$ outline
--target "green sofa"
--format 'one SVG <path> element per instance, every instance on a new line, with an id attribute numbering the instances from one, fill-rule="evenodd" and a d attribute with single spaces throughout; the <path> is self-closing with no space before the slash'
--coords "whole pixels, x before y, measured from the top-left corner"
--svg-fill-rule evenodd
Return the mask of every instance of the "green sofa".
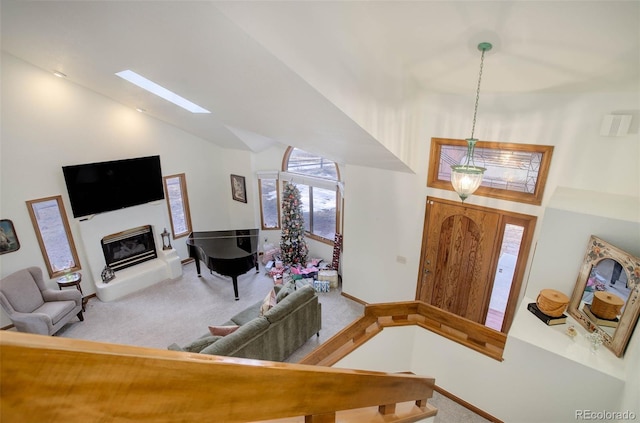
<path id="1" fill-rule="evenodd" d="M 168 349 L 216 355 L 282 362 L 307 341 L 314 334 L 318 335 L 321 328 L 321 305 L 314 290 L 310 285 L 298 286 L 290 283 L 283 287 L 275 286 L 277 303 L 261 315 L 262 300 L 234 316 L 221 326 L 239 326 L 235 331 L 225 336 L 214 336 L 209 333 L 197 339 L 188 345 L 181 347 L 175 344 L 170 345 Z"/>

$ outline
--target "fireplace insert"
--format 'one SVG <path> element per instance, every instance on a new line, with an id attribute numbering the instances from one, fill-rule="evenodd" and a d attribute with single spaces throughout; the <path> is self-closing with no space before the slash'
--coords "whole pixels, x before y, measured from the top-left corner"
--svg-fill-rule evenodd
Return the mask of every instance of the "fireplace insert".
<path id="1" fill-rule="evenodd" d="M 105 236 L 101 241 L 103 252 L 107 266 L 116 271 L 129 267 L 157 258 L 157 255 L 153 233 L 152 225 L 146 225 Z"/>

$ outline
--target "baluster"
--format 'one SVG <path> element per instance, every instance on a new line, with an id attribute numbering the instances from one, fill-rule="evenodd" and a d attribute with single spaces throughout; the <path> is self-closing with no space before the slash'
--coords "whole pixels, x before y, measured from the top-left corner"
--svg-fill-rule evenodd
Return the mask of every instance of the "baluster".
<path id="1" fill-rule="evenodd" d="M 331 413 L 312 415 L 305 416 L 305 423 L 335 423 L 336 414 L 335 412 L 331 412 Z"/>
<path id="2" fill-rule="evenodd" d="M 396 405 L 397 404 L 394 403 L 390 404 L 380 405 L 378 408 L 379 413 L 383 415 L 390 415 L 395 414 L 396 409 Z"/>

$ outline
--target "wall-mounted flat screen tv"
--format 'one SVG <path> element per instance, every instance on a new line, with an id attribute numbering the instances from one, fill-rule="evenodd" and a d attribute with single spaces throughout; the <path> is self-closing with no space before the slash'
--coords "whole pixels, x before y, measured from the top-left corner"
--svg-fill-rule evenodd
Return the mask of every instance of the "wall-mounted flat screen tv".
<path id="1" fill-rule="evenodd" d="M 76 218 L 138 205 L 162 199 L 164 198 L 163 182 L 159 155 L 145 157 L 87 164 L 64 166 L 62 167 L 72 209 L 73 216 Z"/>

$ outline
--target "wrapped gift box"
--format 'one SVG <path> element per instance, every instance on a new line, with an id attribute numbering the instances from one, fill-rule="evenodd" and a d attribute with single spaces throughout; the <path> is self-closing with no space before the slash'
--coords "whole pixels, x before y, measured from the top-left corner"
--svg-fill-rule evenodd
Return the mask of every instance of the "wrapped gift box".
<path id="1" fill-rule="evenodd" d="M 325 281 L 315 280 L 313 283 L 315 291 L 320 293 L 323 292 L 330 292 L 330 283 L 329 281 Z"/>
<path id="2" fill-rule="evenodd" d="M 327 281 L 330 283 L 330 287 L 333 288 L 337 288 L 338 286 L 338 274 L 337 270 L 320 270 L 318 273 L 317 279 L 320 281 Z"/>

